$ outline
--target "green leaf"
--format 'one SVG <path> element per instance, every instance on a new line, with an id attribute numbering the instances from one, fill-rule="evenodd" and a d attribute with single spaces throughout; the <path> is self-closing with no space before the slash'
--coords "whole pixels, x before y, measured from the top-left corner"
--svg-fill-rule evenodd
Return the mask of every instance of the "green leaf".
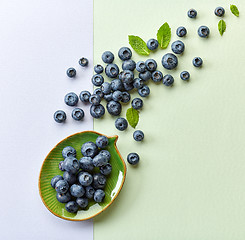
<path id="1" fill-rule="evenodd" d="M 132 127 L 135 128 L 137 126 L 139 119 L 139 112 L 135 109 L 131 107 L 131 108 L 128 109 L 126 113 L 126 116 L 127 120 Z"/>
<path id="2" fill-rule="evenodd" d="M 222 36 L 226 29 L 226 24 L 224 20 L 220 20 L 218 24 L 218 29 L 220 33 L 221 37 Z"/>
<path id="3" fill-rule="evenodd" d="M 146 44 L 141 38 L 137 36 L 130 35 L 128 36 L 129 40 L 129 43 L 134 50 L 140 55 L 148 55 L 150 54 L 150 50 L 148 49 Z"/>
<path id="4" fill-rule="evenodd" d="M 230 9 L 233 14 L 238 17 L 239 17 L 239 11 L 237 7 L 238 6 L 232 5 L 230 5 Z"/>
<path id="5" fill-rule="evenodd" d="M 171 39 L 171 29 L 166 21 L 159 29 L 157 33 L 157 39 L 161 48 L 164 49 L 166 49 L 168 46 Z"/>

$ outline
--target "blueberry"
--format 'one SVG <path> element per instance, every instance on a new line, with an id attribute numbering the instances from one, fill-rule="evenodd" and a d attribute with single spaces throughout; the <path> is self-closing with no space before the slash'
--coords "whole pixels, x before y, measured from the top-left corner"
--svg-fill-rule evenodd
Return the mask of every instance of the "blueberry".
<path id="1" fill-rule="evenodd" d="M 144 80 L 140 78 L 135 78 L 133 84 L 134 88 L 138 89 L 142 87 L 144 84 Z"/>
<path id="2" fill-rule="evenodd" d="M 94 66 L 94 71 L 98 74 L 104 73 L 103 72 L 104 69 L 102 65 L 98 64 Z"/>
<path id="3" fill-rule="evenodd" d="M 96 189 L 103 189 L 105 187 L 106 183 L 106 178 L 103 174 L 99 173 L 95 173 L 93 176 L 93 187 Z"/>
<path id="4" fill-rule="evenodd" d="M 217 7 L 214 12 L 216 16 L 220 17 L 224 16 L 225 12 L 225 9 L 222 7 Z"/>
<path id="5" fill-rule="evenodd" d="M 96 144 L 90 141 L 85 143 L 84 143 L 81 148 L 81 151 L 82 155 L 88 157 L 92 157 L 92 158 L 96 155 L 97 155 L 98 152 L 98 148 Z"/>
<path id="6" fill-rule="evenodd" d="M 79 163 L 77 159 L 75 157 L 71 156 L 66 158 L 65 158 L 63 166 L 64 166 L 65 171 L 66 171 L 72 174 L 76 174 L 78 172 L 79 168 Z"/>
<path id="7" fill-rule="evenodd" d="M 83 209 L 87 207 L 88 205 L 88 199 L 83 197 L 80 197 L 76 199 L 76 201 L 77 205 Z"/>
<path id="8" fill-rule="evenodd" d="M 132 53 L 130 49 L 127 47 L 123 47 L 119 49 L 118 54 L 119 58 L 124 61 L 127 60 L 128 60 L 132 57 Z"/>
<path id="9" fill-rule="evenodd" d="M 83 119 L 84 117 L 84 111 L 80 108 L 74 108 L 72 111 L 72 118 L 75 120 L 79 121 Z"/>
<path id="10" fill-rule="evenodd" d="M 100 168 L 100 173 L 104 175 L 109 175 L 111 173 L 112 169 L 112 167 L 110 163 L 107 163 L 107 164 L 101 167 Z"/>
<path id="11" fill-rule="evenodd" d="M 146 97 L 150 94 L 150 90 L 148 86 L 146 85 L 145 84 L 142 88 L 138 89 L 138 92 L 141 97 Z"/>
<path id="12" fill-rule="evenodd" d="M 55 176 L 51 179 L 51 185 L 54 189 L 56 184 L 59 180 L 63 180 L 63 177 L 59 175 Z"/>
<path id="13" fill-rule="evenodd" d="M 148 71 L 152 72 L 156 70 L 157 66 L 157 64 L 155 60 L 153 59 L 147 59 L 145 62 L 146 67 Z"/>
<path id="14" fill-rule="evenodd" d="M 66 180 L 69 184 L 70 185 L 74 184 L 75 183 L 77 179 L 76 180 L 76 175 L 75 174 L 71 174 L 70 172 L 65 171 L 63 175 L 64 180 Z"/>
<path id="15" fill-rule="evenodd" d="M 89 199 L 93 198 L 95 190 L 92 186 L 87 186 L 85 189 L 85 196 Z"/>
<path id="16" fill-rule="evenodd" d="M 128 123 L 126 119 L 121 117 L 119 118 L 117 118 L 115 122 L 115 126 L 118 130 L 123 131 L 128 127 Z"/>
<path id="17" fill-rule="evenodd" d="M 79 64 L 83 67 L 84 67 L 88 66 L 89 62 L 87 58 L 83 57 L 79 60 Z"/>
<path id="18" fill-rule="evenodd" d="M 174 77 L 173 79 L 172 75 L 168 74 L 164 76 L 163 79 L 163 84 L 166 86 L 172 86 L 174 82 Z"/>
<path id="19" fill-rule="evenodd" d="M 69 92 L 71 93 L 66 94 L 64 99 L 65 103 L 69 106 L 75 106 L 78 102 L 78 96 L 73 92 Z"/>
<path id="20" fill-rule="evenodd" d="M 190 9 L 187 14 L 189 18 L 196 18 L 197 14 L 197 11 L 194 9 Z"/>
<path id="21" fill-rule="evenodd" d="M 70 202 L 66 203 L 65 207 L 68 212 L 72 213 L 76 213 L 78 210 L 78 204 L 74 201 L 68 201 Z"/>
<path id="22" fill-rule="evenodd" d="M 122 69 L 124 70 L 128 70 L 133 71 L 135 69 L 136 65 L 135 61 L 130 59 L 131 60 L 127 60 L 122 63 Z"/>
<path id="23" fill-rule="evenodd" d="M 109 162 L 110 161 L 111 155 L 109 151 L 107 150 L 101 150 L 99 154 L 106 158 Z"/>
<path id="24" fill-rule="evenodd" d="M 151 39 L 147 41 L 147 45 L 148 49 L 153 50 L 157 49 L 159 44 L 158 45 L 158 41 L 155 39 Z"/>
<path id="25" fill-rule="evenodd" d="M 93 118 L 97 118 L 97 119 L 102 117 L 105 113 L 105 109 L 103 105 L 99 104 L 100 105 L 92 105 L 90 108 L 90 113 Z"/>
<path id="26" fill-rule="evenodd" d="M 189 80 L 190 76 L 189 72 L 187 71 L 182 71 L 180 74 L 180 78 L 185 81 Z"/>
<path id="27" fill-rule="evenodd" d="M 127 160 L 129 164 L 134 165 L 138 164 L 140 159 L 138 154 L 136 153 L 129 153 L 127 157 Z"/>
<path id="28" fill-rule="evenodd" d="M 129 93 L 127 92 L 122 92 L 122 97 L 121 102 L 124 103 L 128 103 L 130 101 L 131 97 Z"/>
<path id="29" fill-rule="evenodd" d="M 109 142 L 108 138 L 106 136 L 100 135 L 102 136 L 98 136 L 96 140 L 96 145 L 100 148 L 106 148 L 108 146 Z"/>
<path id="30" fill-rule="evenodd" d="M 118 102 L 122 100 L 122 92 L 118 90 L 117 90 L 113 92 L 112 95 L 112 100 Z"/>
<path id="31" fill-rule="evenodd" d="M 201 67 L 203 63 L 203 60 L 199 57 L 195 57 L 192 62 L 194 63 L 192 64 L 196 67 Z"/>
<path id="32" fill-rule="evenodd" d="M 108 163 L 108 159 L 103 155 L 101 154 L 96 155 L 93 159 L 93 165 L 96 167 L 100 167 L 106 165 Z"/>
<path id="33" fill-rule="evenodd" d="M 80 168 L 84 171 L 92 171 L 94 169 L 93 162 L 91 157 L 83 157 L 79 160 L 80 166 Z"/>
<path id="34" fill-rule="evenodd" d="M 61 193 L 66 193 L 68 191 L 69 187 L 69 185 L 67 181 L 63 180 L 59 180 L 55 185 L 55 188 L 56 192 Z"/>
<path id="35" fill-rule="evenodd" d="M 93 75 L 93 76 L 91 80 L 94 86 L 100 86 L 104 83 L 104 79 L 102 75 L 98 74 L 97 74 Z"/>
<path id="36" fill-rule="evenodd" d="M 53 118 L 54 116 L 54 120 L 58 123 L 61 123 L 65 121 L 66 119 L 66 113 L 64 111 L 60 110 L 59 110 L 55 112 Z"/>
<path id="37" fill-rule="evenodd" d="M 178 64 L 178 59 L 175 55 L 171 53 L 169 53 L 165 54 L 162 58 L 162 63 L 163 67 L 170 70 L 176 68 Z"/>
<path id="38" fill-rule="evenodd" d="M 108 51 L 104 52 L 102 55 L 102 59 L 104 63 L 108 63 L 109 64 L 113 62 L 114 60 L 114 54 L 112 52 Z"/>
<path id="39" fill-rule="evenodd" d="M 93 93 L 94 94 L 98 95 L 100 98 L 103 98 L 104 94 L 101 88 L 96 88 Z"/>
<path id="40" fill-rule="evenodd" d="M 101 100 L 100 96 L 96 94 L 92 94 L 89 99 L 89 102 L 94 105 L 99 105 L 101 101 Z"/>
<path id="41" fill-rule="evenodd" d="M 112 93 L 111 93 L 104 95 L 104 99 L 108 102 L 112 100 Z"/>
<path id="42" fill-rule="evenodd" d="M 198 29 L 198 35 L 203 38 L 207 38 L 209 35 L 210 31 L 208 27 L 206 26 L 200 26 Z"/>
<path id="43" fill-rule="evenodd" d="M 74 78 L 76 75 L 76 70 L 73 68 L 68 68 L 66 72 L 67 76 L 71 78 Z"/>
<path id="44" fill-rule="evenodd" d="M 143 103 L 142 99 L 138 98 L 134 98 L 131 103 L 132 107 L 137 110 L 142 108 L 143 107 Z"/>
<path id="45" fill-rule="evenodd" d="M 142 141 L 144 138 L 144 134 L 141 130 L 137 130 L 133 133 L 133 137 L 135 141 Z"/>
<path id="46" fill-rule="evenodd" d="M 148 81 L 151 77 L 151 75 L 152 75 L 150 71 L 146 71 L 142 73 L 139 73 L 139 78 L 143 80 L 144 82 Z"/>
<path id="47" fill-rule="evenodd" d="M 56 197 L 59 202 L 62 203 L 66 203 L 70 201 L 71 200 L 71 196 L 69 192 L 65 192 L 67 193 L 56 193 Z"/>
<path id="48" fill-rule="evenodd" d="M 187 33 L 187 31 L 185 27 L 181 26 L 177 28 L 176 32 L 177 36 L 182 37 L 184 37 Z"/>
<path id="49" fill-rule="evenodd" d="M 89 102 L 89 97 L 90 99 L 91 93 L 88 91 L 82 91 L 79 96 L 80 100 L 85 103 Z"/>
<path id="50" fill-rule="evenodd" d="M 113 101 L 108 102 L 106 106 L 108 113 L 114 116 L 116 116 L 120 115 L 121 111 L 121 107 L 122 108 L 120 103 L 118 102 L 116 102 L 112 100 Z"/>
<path id="51" fill-rule="evenodd" d="M 112 91 L 116 91 L 117 90 L 122 91 L 124 87 L 123 88 L 123 84 L 121 80 L 119 79 L 113 79 L 111 82 L 111 87 Z"/>
<path id="52" fill-rule="evenodd" d="M 63 166 L 64 162 L 65 161 L 60 161 L 59 165 L 59 169 L 62 171 L 65 171 Z"/>
<path id="53" fill-rule="evenodd" d="M 122 73 L 122 82 L 125 83 L 132 83 L 134 79 L 134 73 L 132 71 L 128 70 L 124 70 Z"/>
<path id="54" fill-rule="evenodd" d="M 158 71 L 155 71 L 153 72 L 151 77 L 154 82 L 159 82 L 163 79 L 163 75 L 162 72 L 157 70 Z"/>
<path id="55" fill-rule="evenodd" d="M 185 46 L 183 42 L 179 40 L 174 42 L 173 42 L 171 46 L 172 51 L 176 54 L 182 54 L 184 52 L 185 48 Z"/>
<path id="56" fill-rule="evenodd" d="M 117 77 L 119 73 L 119 69 L 117 65 L 115 64 L 108 64 L 105 69 L 105 71 L 106 75 L 110 78 L 115 78 Z"/>
<path id="57" fill-rule="evenodd" d="M 101 201 L 102 203 L 105 197 L 105 192 L 103 190 L 99 189 L 95 191 L 94 196 L 94 201 L 100 203 Z"/>
<path id="58" fill-rule="evenodd" d="M 132 91 L 130 90 L 134 89 L 133 82 L 131 83 L 123 83 L 124 89 L 126 91 Z"/>
<path id="59" fill-rule="evenodd" d="M 72 186 L 71 184 L 70 190 L 70 194 L 75 197 L 77 197 L 75 198 L 81 197 L 85 194 L 85 190 L 84 189 L 81 185 L 77 184 L 73 184 Z"/>
<path id="60" fill-rule="evenodd" d="M 146 66 L 144 62 L 142 61 L 140 61 L 136 63 L 136 69 L 137 71 L 142 73 L 146 71 Z"/>
<path id="61" fill-rule="evenodd" d="M 76 157 L 76 151 L 73 147 L 69 146 L 66 146 L 62 151 L 62 155 L 64 159 L 68 157 Z"/>
<path id="62" fill-rule="evenodd" d="M 111 92 L 111 83 L 107 82 L 104 82 L 101 87 L 102 92 L 105 94 L 110 94 Z"/>
<path id="63" fill-rule="evenodd" d="M 92 184 L 93 180 L 93 177 L 90 173 L 86 172 L 81 172 L 81 174 L 79 174 L 78 179 L 78 180 L 81 185 L 86 187 Z"/>

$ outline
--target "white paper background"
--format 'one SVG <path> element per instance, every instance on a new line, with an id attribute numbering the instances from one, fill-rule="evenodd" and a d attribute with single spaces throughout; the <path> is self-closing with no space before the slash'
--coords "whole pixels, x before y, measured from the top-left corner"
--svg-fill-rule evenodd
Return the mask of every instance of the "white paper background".
<path id="1" fill-rule="evenodd" d="M 38 176 L 43 159 L 55 144 L 67 136 L 73 133 L 94 128 L 87 108 L 84 108 L 86 116 L 82 123 L 73 121 L 70 116 L 71 108 L 65 105 L 63 99 L 65 94 L 70 91 L 78 93 L 84 89 L 93 90 L 90 81 L 92 72 L 93 40 L 93 8 L 92 1 L 78 0 L 69 1 L 61 0 L 38 0 L 34 1 L 28 0 L 0 0 L 0 94 L 1 98 L 0 107 L 1 116 L 0 121 L 0 176 L 1 188 L 0 205 L 1 209 L 0 220 L 0 239 L 43 239 L 47 240 L 66 239 L 84 239 L 88 240 L 93 238 L 93 221 L 79 222 L 70 222 L 62 220 L 52 215 L 44 206 L 39 196 L 38 189 Z M 53 119 L 53 113 L 58 109 L 65 109 L 68 119 L 65 125 L 55 123 Z M 86 56 L 90 61 L 90 67 L 85 70 L 80 67 L 77 61 L 81 56 Z M 77 69 L 77 79 L 69 79 L 65 73 L 66 69 L 72 66 Z"/>

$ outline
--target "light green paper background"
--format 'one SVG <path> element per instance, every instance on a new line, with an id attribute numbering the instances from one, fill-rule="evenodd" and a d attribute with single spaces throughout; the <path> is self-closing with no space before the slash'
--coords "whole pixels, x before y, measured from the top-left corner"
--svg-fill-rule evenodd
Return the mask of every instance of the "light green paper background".
<path id="1" fill-rule="evenodd" d="M 115 118 L 107 114 L 104 119 L 94 121 L 94 129 L 108 135 L 119 134 L 118 148 L 125 160 L 129 152 L 138 152 L 141 158 L 139 166 L 135 168 L 127 164 L 128 170 L 125 184 L 117 199 L 110 208 L 94 219 L 94 240 L 152 239 L 181 240 L 245 240 L 245 151 L 244 147 L 245 133 L 245 61 L 244 24 L 245 5 L 243 1 L 233 1 L 239 8 L 241 14 L 239 18 L 232 15 L 229 9 L 230 1 L 198 0 L 159 0 L 155 1 L 109 0 L 94 0 L 94 64 L 101 63 L 101 55 L 106 49 L 115 53 L 116 63 L 121 64 L 117 56 L 118 49 L 122 46 L 129 46 L 127 35 L 139 35 L 145 40 L 155 37 L 158 29 L 164 22 L 168 22 L 172 29 L 172 40 L 178 39 L 175 33 L 177 27 L 182 25 L 187 27 L 188 33 L 187 37 L 182 39 L 187 47 L 183 56 L 179 56 L 179 65 L 177 69 L 171 72 L 175 78 L 175 85 L 170 89 L 161 84 L 157 85 L 150 82 L 151 94 L 144 102 L 144 107 L 140 114 L 140 121 L 136 129 L 142 129 L 145 134 L 145 141 L 139 144 L 132 139 L 133 130 L 130 126 L 125 132 L 120 132 L 114 128 Z M 224 18 L 227 24 L 227 30 L 222 37 L 218 34 L 217 26 L 220 19 L 214 15 L 213 10 L 220 5 L 226 8 L 226 14 Z M 171 52 L 170 46 L 165 50 L 158 49 L 156 53 L 150 54 L 149 58 L 156 59 L 160 70 L 165 74 L 170 72 L 163 69 L 160 60 L 164 53 Z M 202 39 L 197 36 L 197 28 L 201 25 L 206 25 L 210 27 L 211 33 L 209 39 Z M 204 64 L 201 70 L 193 67 L 191 61 L 196 56 L 203 57 Z M 179 77 L 179 73 L 183 70 L 188 70 L 191 74 L 191 82 L 183 82 Z M 187 18 L 186 13 L 189 8 L 194 8 L 198 10 L 198 18 L 195 20 Z M 136 61 L 148 58 L 138 56 L 135 52 L 132 58 Z M 126 105 L 121 115 L 125 118 L 125 111 L 129 105 Z M 138 96 L 135 92 L 132 97 Z"/>

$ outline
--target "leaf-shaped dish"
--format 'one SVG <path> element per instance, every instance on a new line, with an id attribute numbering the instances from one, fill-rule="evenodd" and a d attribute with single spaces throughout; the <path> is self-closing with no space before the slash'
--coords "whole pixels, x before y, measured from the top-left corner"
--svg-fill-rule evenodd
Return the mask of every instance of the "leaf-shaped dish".
<path id="1" fill-rule="evenodd" d="M 75 148 L 77 152 L 77 159 L 80 159 L 82 156 L 81 151 L 81 147 L 83 143 L 90 141 L 95 142 L 96 138 L 102 134 L 92 131 L 85 131 L 83 132 L 77 133 L 66 138 L 57 144 L 50 152 L 47 156 L 44 161 L 40 172 L 39 181 L 39 192 L 42 200 L 44 204 L 48 209 L 51 212 L 58 217 L 66 220 L 75 221 L 81 221 L 89 219 L 94 217 L 103 211 L 110 206 L 115 199 L 119 193 L 122 187 L 125 180 L 126 172 L 126 167 L 125 163 L 120 154 L 116 146 L 118 136 L 108 137 L 109 143 L 107 149 L 111 154 L 111 158 L 110 162 L 112 166 L 112 170 L 111 174 L 107 178 L 107 183 L 105 189 L 105 200 L 101 203 L 97 203 L 93 201 L 89 201 L 88 207 L 84 210 L 80 210 L 76 213 L 70 213 L 65 210 L 65 204 L 59 203 L 56 198 L 56 191 L 51 187 L 50 183 L 53 176 L 58 175 L 63 175 L 63 173 L 58 167 L 59 162 L 63 160 L 62 153 L 62 149 L 67 146 L 71 146 Z"/>

